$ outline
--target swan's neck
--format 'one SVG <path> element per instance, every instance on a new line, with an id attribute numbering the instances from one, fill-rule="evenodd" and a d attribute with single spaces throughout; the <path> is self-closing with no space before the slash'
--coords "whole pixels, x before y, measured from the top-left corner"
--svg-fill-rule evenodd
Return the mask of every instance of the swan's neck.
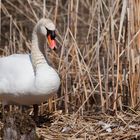
<path id="1" fill-rule="evenodd" d="M 32 38 L 32 42 L 31 55 L 33 67 L 34 67 L 34 71 L 36 71 L 37 67 L 39 67 L 41 65 L 47 65 L 45 64 L 49 65 L 47 63 L 44 49 L 46 42 L 45 38 L 38 38 L 37 34 L 34 32 L 33 31 Z"/>

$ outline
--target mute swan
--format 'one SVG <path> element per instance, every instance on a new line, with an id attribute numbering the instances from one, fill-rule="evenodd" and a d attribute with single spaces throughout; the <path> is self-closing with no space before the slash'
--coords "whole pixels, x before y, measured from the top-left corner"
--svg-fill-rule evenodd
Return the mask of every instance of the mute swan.
<path id="1" fill-rule="evenodd" d="M 34 112 L 36 109 L 36 114 L 38 111 L 38 104 L 42 103 L 43 102 L 50 96 L 57 91 L 60 85 L 60 79 L 56 71 L 47 63 L 44 48 L 46 45 L 46 37 L 50 48 L 53 49 L 56 47 L 55 44 L 55 26 L 51 20 L 42 18 L 38 21 L 33 30 L 32 37 L 32 39 L 31 54 L 15 54 L 5 57 L 0 58 L 0 100 L 2 101 L 3 105 L 15 104 L 22 105 L 34 105 Z M 35 112 L 34 113 L 35 116 Z"/>

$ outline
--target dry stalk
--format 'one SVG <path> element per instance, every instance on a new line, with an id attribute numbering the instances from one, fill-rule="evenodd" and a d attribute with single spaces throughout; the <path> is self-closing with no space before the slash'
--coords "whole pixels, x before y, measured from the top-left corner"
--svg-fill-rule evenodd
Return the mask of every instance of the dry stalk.
<path id="1" fill-rule="evenodd" d="M 94 1 L 86 0 L 69 1 L 59 0 L 53 1 L 49 0 L 37 1 L 26 0 L 26 2 L 13 0 L 9 1 L 7 0 L 3 1 L 0 1 L 0 11 L 1 9 L 0 18 L 1 18 L 0 25 L 0 51 L 1 57 L 15 53 L 30 53 L 30 43 L 32 28 L 30 27 L 35 24 L 37 20 L 43 17 L 48 17 L 54 20 L 57 28 L 57 36 L 58 48 L 62 49 L 57 53 L 49 54 L 50 58 L 54 61 L 55 67 L 58 71 L 62 80 L 61 94 L 57 101 L 59 100 L 66 113 L 74 112 L 83 114 L 87 112 L 85 111 L 93 110 L 97 108 L 103 112 L 114 109 L 115 110 L 122 110 L 128 106 L 134 109 L 139 109 L 140 97 L 139 87 L 140 81 L 140 74 L 139 70 L 140 66 L 139 60 L 140 44 L 140 11 L 140 2 L 137 0 L 132 1 L 130 0 L 116 0 L 112 1 L 102 0 Z M 52 108 L 56 108 L 56 101 Z"/>

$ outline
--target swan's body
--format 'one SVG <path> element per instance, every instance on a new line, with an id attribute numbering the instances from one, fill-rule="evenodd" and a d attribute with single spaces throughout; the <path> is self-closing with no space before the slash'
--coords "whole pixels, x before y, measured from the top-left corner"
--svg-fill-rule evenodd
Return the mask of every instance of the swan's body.
<path id="1" fill-rule="evenodd" d="M 15 54 L 5 57 L 0 58 L 0 98 L 4 104 L 11 104 L 28 105 L 39 104 L 42 102 L 46 101 L 46 99 L 58 90 L 60 84 L 60 80 L 58 75 L 56 71 L 50 66 L 48 64 L 46 60 L 46 58 L 44 54 L 44 48 L 46 44 L 46 36 L 48 35 L 46 30 L 49 29 L 49 30 L 53 30 L 55 29 L 51 21 L 47 19 L 41 19 L 37 24 L 34 29 L 32 36 L 32 43 L 31 54 Z"/>
<path id="2" fill-rule="evenodd" d="M 40 80 L 37 85 L 36 83 L 35 85 L 35 79 L 37 75 L 35 75 L 33 67 L 31 60 L 31 56 L 30 55 L 20 54 L 16 54 L 5 57 L 4 57 L 0 59 L 0 65 L 1 69 L 0 70 L 0 99 L 2 99 L 5 103 L 6 104 L 19 104 L 23 105 L 38 104 L 45 101 L 49 95 L 56 92 L 59 87 L 59 79 L 58 75 L 54 69 L 48 65 L 44 65 L 40 66 L 40 71 L 39 76 Z"/>

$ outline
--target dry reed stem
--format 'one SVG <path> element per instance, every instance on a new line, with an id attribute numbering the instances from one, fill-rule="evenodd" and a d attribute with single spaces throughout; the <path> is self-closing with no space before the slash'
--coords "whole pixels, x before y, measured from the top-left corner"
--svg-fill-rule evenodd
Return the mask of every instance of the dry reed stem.
<path id="1" fill-rule="evenodd" d="M 127 106 L 139 110 L 139 100 L 140 96 L 139 87 L 140 78 L 139 65 L 136 61 L 136 59 L 139 55 L 140 37 L 140 29 L 139 9 L 140 5 L 139 1 L 116 0 L 112 1 L 102 0 L 85 1 L 81 0 L 74 1 L 74 0 L 68 1 L 58 0 L 54 1 L 46 0 L 41 1 L 37 0 L 37 1 L 26 0 L 26 2 L 12 0 L 10 1 L 6 0 L 1 2 L 1 25 L 0 32 L 1 46 L 0 51 L 2 56 L 9 55 L 15 53 L 29 53 L 31 42 L 30 43 L 32 27 L 31 26 L 35 24 L 37 20 L 43 17 L 48 17 L 52 19 L 56 25 L 58 48 L 61 48 L 58 54 L 52 53 L 53 54 L 48 54 L 54 63 L 56 68 L 60 74 L 62 81 L 62 85 L 61 98 L 58 98 L 64 107 L 66 113 L 75 112 L 75 116 L 78 112 L 83 115 L 86 111 L 96 109 L 96 108 L 105 112 L 109 110 L 123 110 Z"/>

